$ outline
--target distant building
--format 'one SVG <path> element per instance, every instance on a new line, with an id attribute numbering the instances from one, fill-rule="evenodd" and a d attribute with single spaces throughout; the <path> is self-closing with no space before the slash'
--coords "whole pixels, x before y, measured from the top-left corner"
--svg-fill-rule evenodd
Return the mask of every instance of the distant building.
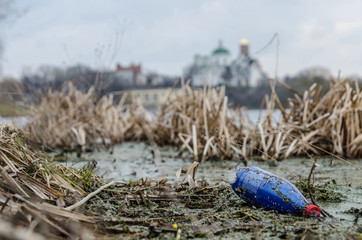
<path id="1" fill-rule="evenodd" d="M 146 86 L 149 87 L 163 87 L 172 86 L 174 82 L 179 78 L 177 77 L 161 74 L 154 72 L 142 73 L 141 64 L 136 65 L 132 64 L 129 66 L 123 66 L 117 63 L 116 67 L 116 71 L 112 72 L 108 77 L 108 79 L 121 86 L 126 87 L 140 87 L 142 88 Z"/>
<path id="2" fill-rule="evenodd" d="M 156 107 L 166 102 L 168 96 L 170 100 L 175 98 L 177 93 L 181 90 L 179 89 L 165 88 L 148 88 L 142 89 L 138 89 L 126 90 L 125 92 L 129 94 L 130 98 L 133 100 L 139 100 L 144 106 L 149 107 Z"/>
<path id="3" fill-rule="evenodd" d="M 238 55 L 234 60 L 229 52 L 230 51 L 223 47 L 221 40 L 219 46 L 209 55 L 203 56 L 195 54 L 193 63 L 186 68 L 184 72 L 184 77 L 187 79 L 191 79 L 193 86 L 202 86 L 205 81 L 213 86 L 220 85 L 234 86 L 235 87 L 247 86 L 254 87 L 266 81 L 266 74 L 262 72 L 261 66 L 256 59 L 250 57 L 249 52 L 249 44 L 246 39 L 242 39 L 240 43 L 240 50 Z"/>
<path id="4" fill-rule="evenodd" d="M 141 64 L 136 65 L 132 64 L 129 66 L 123 66 L 119 64 L 117 64 L 116 68 L 116 72 L 115 76 L 119 79 L 121 79 L 126 83 L 129 85 L 137 86 L 138 85 L 145 85 L 145 75 L 144 77 L 141 73 Z"/>
<path id="5" fill-rule="evenodd" d="M 212 51 L 212 54 L 203 56 L 196 54 L 194 57 L 194 62 L 187 71 L 190 75 L 190 77 L 194 86 L 202 86 L 207 79 L 209 84 L 215 85 L 219 85 L 224 83 L 222 78 L 220 77 L 224 71 L 225 67 L 229 66 L 232 60 L 230 53 L 227 49 L 223 47 L 221 40 L 218 47 Z"/>
<path id="6" fill-rule="evenodd" d="M 165 80 L 165 76 L 157 73 L 155 72 L 151 72 L 146 75 L 146 85 L 149 86 L 160 86 L 164 85 Z"/>

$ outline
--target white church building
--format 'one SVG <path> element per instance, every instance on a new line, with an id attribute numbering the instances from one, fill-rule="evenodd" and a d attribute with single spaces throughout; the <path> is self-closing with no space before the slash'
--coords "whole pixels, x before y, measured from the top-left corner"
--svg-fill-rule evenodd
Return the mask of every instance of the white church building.
<path id="1" fill-rule="evenodd" d="M 249 56 L 249 42 L 245 39 L 240 40 L 240 50 L 238 55 L 234 60 L 230 52 L 230 51 L 223 46 L 220 40 L 218 47 L 214 49 L 210 55 L 202 56 L 198 54 L 194 56 L 194 62 L 184 69 L 184 76 L 186 80 L 191 79 L 192 85 L 198 87 L 204 85 L 205 81 L 210 85 L 214 86 L 221 85 L 225 85 L 235 87 L 246 87 L 244 86 L 254 87 L 266 81 L 266 74 L 261 69 L 259 62 Z"/>

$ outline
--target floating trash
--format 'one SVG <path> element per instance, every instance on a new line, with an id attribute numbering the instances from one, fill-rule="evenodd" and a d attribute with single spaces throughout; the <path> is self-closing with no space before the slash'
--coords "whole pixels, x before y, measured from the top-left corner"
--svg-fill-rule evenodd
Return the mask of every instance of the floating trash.
<path id="1" fill-rule="evenodd" d="M 319 207 L 309 203 L 297 188 L 292 184 L 286 180 L 257 167 L 245 167 L 239 169 L 236 174 L 237 177 L 234 183 L 232 183 L 232 187 L 235 193 L 241 198 L 247 202 L 259 207 L 261 207 L 267 210 L 275 210 L 281 213 L 288 213 L 313 217 L 317 217 L 320 215 L 320 211 Z"/>

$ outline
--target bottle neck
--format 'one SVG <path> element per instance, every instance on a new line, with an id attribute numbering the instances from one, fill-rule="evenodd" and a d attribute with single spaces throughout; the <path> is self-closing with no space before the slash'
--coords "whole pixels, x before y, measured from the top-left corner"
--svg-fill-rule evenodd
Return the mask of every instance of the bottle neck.
<path id="1" fill-rule="evenodd" d="M 308 204 L 306 208 L 306 213 L 304 214 L 308 217 L 319 217 L 320 215 L 320 208 L 317 206 L 313 204 Z"/>

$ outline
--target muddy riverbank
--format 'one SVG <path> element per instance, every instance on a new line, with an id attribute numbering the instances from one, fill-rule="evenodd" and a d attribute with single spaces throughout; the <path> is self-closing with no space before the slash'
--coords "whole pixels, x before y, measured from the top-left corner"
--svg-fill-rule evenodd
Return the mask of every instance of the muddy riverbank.
<path id="1" fill-rule="evenodd" d="M 147 204 L 141 200 L 125 205 L 124 200 L 127 196 L 133 196 L 137 189 L 127 190 L 127 194 L 114 196 L 111 202 L 104 202 L 104 198 L 93 198 L 85 211 L 94 214 L 128 217 L 148 222 L 153 218 L 162 219 L 155 228 L 151 225 L 128 222 L 117 225 L 115 232 L 132 238 L 136 236 L 151 237 L 174 238 L 177 231 L 171 227 L 175 222 L 183 231 L 182 238 L 191 237 L 198 237 L 240 239 L 241 235 L 244 239 L 285 238 L 295 239 L 314 237 L 321 239 L 331 238 L 336 239 L 360 239 L 362 231 L 361 220 L 355 223 L 356 215 L 362 208 L 362 175 L 356 168 L 340 160 L 331 158 L 316 159 L 318 166 L 314 171 L 313 183 L 316 187 L 315 196 L 318 205 L 331 214 L 334 218 L 309 219 L 287 215 L 279 215 L 272 212 L 258 209 L 246 204 L 233 193 L 228 183 L 234 181 L 236 169 L 243 166 L 258 166 L 288 180 L 297 185 L 301 189 L 306 182 L 313 163 L 312 159 L 285 159 L 278 164 L 272 161 L 260 161 L 253 159 L 234 161 L 208 161 L 199 165 L 196 179 L 208 186 L 219 186 L 214 188 L 198 188 L 199 192 L 195 193 L 186 189 L 178 192 L 172 187 L 176 172 L 181 168 L 188 168 L 192 163 L 192 156 L 185 153 L 181 155 L 172 147 L 160 147 L 161 159 L 157 160 L 154 155 L 151 147 L 143 143 L 131 142 L 117 145 L 111 149 L 82 154 L 80 159 L 74 153 L 56 157 L 69 166 L 80 167 L 96 161 L 96 173 L 108 179 L 137 182 L 140 178 L 155 179 L 161 179 L 167 177 L 169 186 L 169 195 L 177 196 L 177 202 L 171 199 L 160 201 L 146 200 Z M 362 167 L 362 159 L 348 161 L 359 168 Z M 147 191 L 150 196 L 154 193 L 152 189 Z M 189 196 L 189 200 L 185 200 L 185 196 Z"/>

